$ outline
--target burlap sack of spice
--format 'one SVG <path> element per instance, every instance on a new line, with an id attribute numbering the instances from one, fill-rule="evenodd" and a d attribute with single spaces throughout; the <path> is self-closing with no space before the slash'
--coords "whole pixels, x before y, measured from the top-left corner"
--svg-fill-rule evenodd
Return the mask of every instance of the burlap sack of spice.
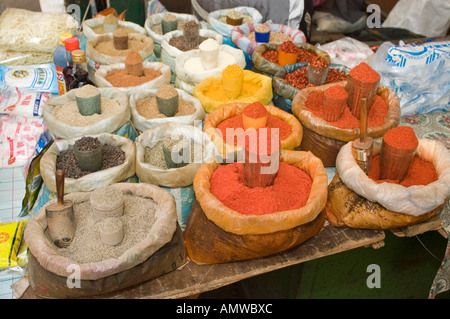
<path id="1" fill-rule="evenodd" d="M 192 95 L 194 92 L 194 88 L 201 82 L 211 76 L 219 74 L 225 69 L 228 64 L 211 70 L 205 71 L 200 73 L 192 72 L 188 70 L 184 67 L 187 61 L 192 58 L 199 56 L 199 50 L 195 49 L 181 54 L 176 57 L 175 66 L 175 73 L 176 77 L 175 82 L 175 87 L 182 89 L 188 93 Z M 229 64 L 236 64 L 244 69 L 246 65 L 245 58 L 242 50 L 236 49 L 228 45 L 222 45 L 219 47 L 219 51 L 227 53 L 234 57 L 234 62 Z"/>
<path id="2" fill-rule="evenodd" d="M 210 191 L 210 180 L 213 173 L 220 165 L 216 162 L 208 163 L 204 164 L 198 171 L 194 180 L 194 187 L 196 198 L 207 218 L 223 229 L 234 234 L 244 235 L 255 234 L 266 234 L 286 230 L 310 222 L 316 218 L 323 209 L 325 205 L 327 197 L 327 176 L 326 171 L 321 161 L 310 152 L 306 152 L 282 150 L 280 159 L 281 161 L 299 168 L 307 173 L 312 179 L 312 184 L 309 198 L 305 206 L 294 210 L 283 211 L 260 215 L 250 215 L 242 214 L 231 209 L 222 204 Z"/>
<path id="3" fill-rule="evenodd" d="M 99 17 L 85 20 L 82 24 L 83 34 L 86 38 L 88 40 L 95 37 L 99 35 L 99 33 L 95 32 L 94 28 L 100 26 L 98 25 L 103 25 L 103 23 L 105 18 L 106 17 L 103 16 Z M 125 27 L 131 29 L 132 29 L 138 33 L 145 35 L 147 35 L 146 29 L 137 24 L 129 21 L 125 21 L 119 20 L 118 23 L 119 27 Z M 103 34 L 105 33 L 100 33 Z"/>
<path id="4" fill-rule="evenodd" d="M 112 133 L 116 131 L 130 120 L 130 111 L 128 105 L 129 103 L 127 94 L 114 88 L 99 88 L 101 96 L 116 101 L 120 106 L 119 111 L 115 114 L 100 120 L 93 124 L 85 126 L 75 126 L 69 125 L 57 119 L 52 113 L 55 106 L 65 104 L 75 100 L 75 96 L 78 89 L 71 90 L 63 95 L 53 98 L 47 102 L 43 109 L 43 117 L 49 131 L 55 136 L 62 139 L 69 139 L 86 135 L 105 133 Z"/>
<path id="5" fill-rule="evenodd" d="M 252 57 L 253 66 L 257 71 L 270 76 L 273 76 L 283 67 L 278 64 L 269 61 L 264 58 L 263 55 L 266 51 L 273 50 L 278 50 L 279 44 L 265 43 L 258 46 L 253 52 Z M 325 51 L 321 50 L 314 46 L 308 43 L 294 43 L 297 47 L 303 50 L 307 51 L 325 59 L 328 63 L 332 63 L 330 57 Z"/>
<path id="6" fill-rule="evenodd" d="M 165 84 L 170 84 L 171 76 L 171 72 L 170 67 L 160 62 L 147 62 L 143 62 L 144 68 L 148 68 L 153 69 L 160 72 L 162 74 L 160 76 L 152 80 L 142 84 L 136 86 L 122 87 L 117 87 L 117 89 L 127 93 L 129 97 L 133 92 L 145 91 L 153 89 L 157 89 Z M 116 70 L 120 70 L 125 69 L 125 63 L 119 63 L 117 64 L 105 65 L 100 67 L 94 74 L 94 79 L 97 87 L 114 87 L 109 81 L 105 79 L 108 73 Z"/>
<path id="7" fill-rule="evenodd" d="M 427 139 L 419 139 L 419 144 L 416 155 L 425 161 L 433 163 L 438 176 L 437 180 L 427 185 L 415 185 L 407 187 L 398 184 L 385 182 L 377 183 L 365 174 L 358 165 L 352 155 L 350 142 L 341 148 L 336 160 L 336 167 L 337 173 L 329 187 L 329 194 L 326 208 L 327 218 L 332 225 L 359 228 L 385 229 L 401 227 L 426 220 L 439 213 L 450 193 L 450 151 L 439 141 Z M 375 144 L 374 154 L 379 154 L 380 149 L 379 144 Z"/>
<path id="8" fill-rule="evenodd" d="M 141 132 L 167 122 L 180 123 L 178 124 L 195 125 L 200 126 L 205 117 L 205 113 L 199 100 L 182 90 L 178 89 L 177 90 L 179 97 L 192 104 L 196 111 L 190 115 L 178 116 L 159 118 L 149 119 L 143 116 L 137 111 L 136 106 L 137 102 L 143 99 L 156 96 L 157 89 L 153 89 L 151 90 L 133 92 L 130 96 L 131 119 L 136 129 Z"/>
<path id="9" fill-rule="evenodd" d="M 223 105 L 206 117 L 203 129 L 205 133 L 209 136 L 216 146 L 218 151 L 221 156 L 229 158 L 230 156 L 240 158 L 239 154 L 243 151 L 241 146 L 228 144 L 223 140 L 222 132 L 216 128 L 223 121 L 229 118 L 242 113 L 242 111 L 249 103 L 229 103 Z M 302 140 L 303 134 L 303 129 L 297 118 L 291 114 L 281 110 L 273 105 L 265 105 L 266 108 L 269 114 L 279 118 L 286 122 L 291 127 L 291 133 L 288 137 L 281 141 L 281 148 L 285 150 L 291 150 L 299 146 Z"/>
<path id="10" fill-rule="evenodd" d="M 166 187 L 174 188 L 185 187 L 193 184 L 195 174 L 200 167 L 205 163 L 213 160 L 216 154 L 216 150 L 214 145 L 207 135 L 198 128 L 194 126 L 168 122 L 149 129 L 145 131 L 137 137 L 135 142 L 136 146 L 136 174 L 141 182 L 153 184 Z M 152 147 L 158 142 L 169 136 L 181 135 L 199 145 L 203 146 L 202 153 L 196 153 L 194 161 L 180 168 L 162 169 L 144 161 L 145 147 Z"/>
<path id="11" fill-rule="evenodd" d="M 154 43 L 156 56 L 159 57 L 161 52 L 161 44 L 163 41 L 164 34 L 157 32 L 153 29 L 156 25 L 160 25 L 164 15 L 169 15 L 169 14 L 173 15 L 177 18 L 178 24 L 178 28 L 180 28 L 180 22 L 184 22 L 193 21 L 199 23 L 198 19 L 194 15 L 170 12 L 163 12 L 149 15 L 145 22 L 144 27 L 148 35 L 153 39 Z"/>
<path id="12" fill-rule="evenodd" d="M 177 31 L 172 31 L 165 34 L 161 43 L 161 62 L 162 62 L 170 66 L 173 74 L 172 79 L 175 80 L 175 71 L 176 73 L 175 64 L 175 60 L 177 56 L 184 52 L 175 47 L 169 44 L 171 39 L 183 36 L 183 30 L 175 30 Z M 200 29 L 199 32 L 200 37 L 204 37 L 213 38 L 221 45 L 223 41 L 223 36 L 215 31 L 206 29 Z"/>
<path id="13" fill-rule="evenodd" d="M 206 113 L 211 113 L 218 109 L 221 105 L 235 102 L 242 103 L 260 102 L 265 105 L 267 105 L 271 103 L 273 97 L 272 80 L 271 78 L 248 70 L 244 70 L 244 82 L 250 82 L 262 87 L 251 96 L 234 100 L 230 100 L 226 101 L 213 99 L 205 95 L 205 94 L 214 82 L 222 80 L 222 75 L 220 74 L 215 75 L 208 78 L 199 83 L 194 89 L 194 96 L 200 100 Z"/>
<path id="14" fill-rule="evenodd" d="M 109 55 L 102 53 L 95 49 L 97 44 L 102 41 L 113 41 L 113 33 L 107 33 L 109 34 L 100 35 L 92 38 L 87 41 L 86 46 L 86 51 L 88 72 L 93 76 L 94 76 L 95 71 L 99 69 L 103 65 L 107 65 L 119 63 L 124 63 L 126 56 L 117 56 Z M 141 56 L 144 61 L 148 60 L 149 61 L 154 59 L 154 44 L 152 38 L 140 33 L 132 33 L 128 35 L 129 39 L 142 41 L 145 45 L 143 49 L 138 52 Z"/>
<path id="15" fill-rule="evenodd" d="M 359 138 L 359 128 L 351 129 L 344 129 L 333 126 L 323 119 L 317 116 L 307 109 L 306 102 L 309 94 L 313 92 L 323 92 L 328 88 L 337 84 L 346 87 L 348 81 L 342 81 L 321 86 L 302 89 L 294 98 L 292 102 L 292 112 L 300 121 L 304 129 L 304 135 L 300 149 L 312 151 L 317 156 L 323 160 L 325 167 L 331 167 L 335 166 L 336 157 L 341 147 L 348 142 Z M 394 91 L 388 87 L 379 86 L 377 93 L 387 104 L 389 108 L 384 121 L 383 125 L 375 127 L 368 127 L 367 131 L 367 135 L 375 139 L 382 137 L 386 131 L 394 127 L 398 126 L 401 117 L 400 104 L 398 97 Z"/>
<path id="16" fill-rule="evenodd" d="M 91 173 L 77 179 L 69 178 L 65 177 L 65 193 L 81 192 L 85 192 L 116 183 L 122 182 L 135 175 L 136 152 L 134 143 L 128 138 L 114 134 L 102 133 L 104 134 L 90 135 L 98 138 L 103 145 L 108 145 L 118 147 L 125 153 L 125 161 L 120 165 Z M 56 184 L 55 177 L 57 157 L 61 152 L 72 148 L 75 143 L 79 138 L 68 139 L 55 141 L 45 153 L 40 162 L 40 171 L 44 183 L 50 192 L 56 193 Z"/>
<path id="17" fill-rule="evenodd" d="M 289 73 L 291 73 L 299 69 L 308 65 L 308 63 L 296 63 L 298 64 L 287 65 L 279 69 L 275 74 L 273 78 L 273 82 L 274 96 L 277 95 L 285 99 L 290 100 L 289 102 L 286 102 L 286 105 L 292 107 L 292 101 L 296 94 L 300 92 L 300 89 L 297 88 L 290 84 L 285 80 L 285 76 Z M 328 68 L 335 69 L 348 75 L 350 69 L 343 65 L 334 64 L 330 63 Z M 335 81 L 334 84 L 338 84 Z"/>
<path id="18" fill-rule="evenodd" d="M 46 207 L 56 203 L 56 199 L 52 200 L 43 206 L 29 221 L 24 236 L 26 242 L 32 255 L 36 258 L 40 265 L 47 270 L 59 276 L 66 278 L 73 275 L 73 269 L 70 265 L 77 264 L 79 267 L 79 278 L 83 280 L 97 280 L 129 270 L 145 261 L 167 243 L 171 241 L 177 227 L 177 217 L 175 203 L 171 194 L 165 190 L 153 185 L 146 184 L 126 183 L 120 183 L 113 186 L 125 193 L 152 199 L 157 203 L 157 207 L 155 215 L 156 221 L 145 239 L 127 250 L 119 258 L 104 260 L 100 262 L 78 264 L 69 258 L 58 255 L 56 249 L 51 244 L 46 234 L 47 223 L 45 211 Z M 88 201 L 90 196 L 90 192 L 77 192 L 66 195 L 64 199 L 71 200 L 74 205 Z M 115 282 L 115 289 L 127 284 L 121 280 Z"/>

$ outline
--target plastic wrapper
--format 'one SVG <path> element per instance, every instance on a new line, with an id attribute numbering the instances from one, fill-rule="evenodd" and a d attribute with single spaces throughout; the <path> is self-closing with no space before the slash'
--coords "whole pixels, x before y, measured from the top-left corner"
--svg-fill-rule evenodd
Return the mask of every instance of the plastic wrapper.
<path id="1" fill-rule="evenodd" d="M 350 37 L 344 37 L 344 38 L 324 44 L 318 46 L 318 48 L 328 53 L 331 59 L 331 63 L 344 65 L 351 69 L 353 68 L 362 62 L 370 63 L 370 62 L 374 55 L 374 53 L 366 43 L 357 40 Z"/>
<path id="2" fill-rule="evenodd" d="M 342 18 L 335 16 L 330 13 L 326 12 L 315 11 L 313 17 L 313 22 L 317 24 L 317 31 L 322 32 L 329 32 L 334 33 L 338 32 L 347 33 L 353 32 L 365 28 L 367 24 L 367 19 L 366 15 L 362 15 L 359 19 L 352 23 Z"/>
<path id="3" fill-rule="evenodd" d="M 35 12 L 22 9 L 11 8 L 7 8 L 0 17 L 0 46 L 2 50 L 15 51 L 36 52 L 34 51 L 52 53 L 59 44 L 59 35 L 64 32 L 68 32 L 75 34 L 78 27 L 77 21 L 71 16 L 64 13 L 42 12 Z"/>
<path id="4" fill-rule="evenodd" d="M 85 20 L 82 24 L 83 34 L 88 40 L 97 36 L 100 35 L 99 33 L 95 32 L 94 28 L 100 25 L 103 25 L 103 22 L 105 18 L 106 17 L 103 16 L 99 17 Z M 146 29 L 137 24 L 129 21 L 125 21 L 119 20 L 118 23 L 119 27 L 124 27 L 135 30 L 137 34 L 138 33 L 145 35 L 147 35 Z M 106 33 L 101 33 L 101 34 L 105 34 Z"/>
<path id="5" fill-rule="evenodd" d="M 249 22 L 257 24 L 263 22 L 263 18 L 261 14 L 257 9 L 250 7 L 242 6 L 233 8 L 217 10 L 212 12 L 208 14 L 208 20 L 207 18 L 208 27 L 213 30 L 220 33 L 224 38 L 224 43 L 231 45 L 234 43 L 231 40 L 231 31 L 234 26 L 228 24 L 220 20 L 221 17 L 226 17 L 228 13 L 233 10 L 239 12 L 244 15 L 251 16 L 252 21 L 245 22 L 244 20 L 244 24 Z"/>
<path id="6" fill-rule="evenodd" d="M 204 94 L 214 82 L 222 80 L 222 75 L 218 74 L 207 78 L 198 84 L 194 89 L 194 96 L 200 100 L 204 109 L 207 113 L 211 113 L 219 108 L 223 104 L 235 102 L 244 103 L 260 102 L 265 105 L 270 104 L 273 96 L 272 81 L 270 77 L 247 70 L 244 70 L 244 87 L 246 82 L 250 82 L 262 87 L 251 96 L 231 101 L 216 100 L 209 97 Z"/>
<path id="7" fill-rule="evenodd" d="M 253 23 L 249 23 L 240 26 L 234 27 L 231 32 L 231 36 L 232 40 L 235 45 L 246 53 L 252 55 L 260 43 L 251 40 L 244 36 L 249 34 L 254 31 L 261 24 Z M 304 34 L 301 30 L 290 27 L 285 25 L 279 24 L 267 24 L 271 32 L 277 31 L 289 36 L 292 40 L 293 43 L 306 43 L 306 38 Z"/>
<path id="8" fill-rule="evenodd" d="M 106 118 L 102 119 L 91 125 L 83 126 L 75 126 L 69 125 L 57 119 L 52 113 L 55 106 L 62 105 L 75 100 L 76 89 L 70 91 L 61 96 L 50 99 L 44 107 L 43 112 L 43 117 L 50 133 L 59 138 L 68 139 L 88 135 L 104 133 L 114 133 L 126 123 L 130 120 L 130 114 L 129 103 L 127 94 L 114 88 L 99 88 L 102 97 L 112 99 L 119 103 L 120 109 L 117 113 Z"/>
<path id="9" fill-rule="evenodd" d="M 145 22 L 144 27 L 150 37 L 154 40 L 155 52 L 156 56 L 160 58 L 161 48 L 161 44 L 163 40 L 164 35 L 161 33 L 154 30 L 154 26 L 161 24 L 162 18 L 165 15 L 171 14 L 176 16 L 178 22 L 182 21 L 183 22 L 194 21 L 199 23 L 198 19 L 194 15 L 170 12 L 162 12 L 149 15 Z"/>
<path id="10" fill-rule="evenodd" d="M 220 68 L 216 68 L 212 70 L 208 70 L 200 73 L 192 72 L 188 70 L 184 67 L 186 62 L 190 59 L 195 57 L 199 57 L 199 50 L 191 50 L 181 54 L 176 57 L 175 66 L 175 73 L 176 77 L 175 82 L 175 87 L 182 89 L 188 93 L 192 95 L 194 91 L 194 87 L 204 80 L 211 76 L 216 75 L 222 72 L 226 67 Z M 238 64 L 241 68 L 245 68 L 246 62 L 242 50 L 236 49 L 228 45 L 221 45 L 219 49 L 220 52 L 225 52 L 233 56 L 235 60 L 233 64 Z"/>
<path id="11" fill-rule="evenodd" d="M 24 65 L 18 66 L 0 65 L 0 86 L 4 86 L 4 85 L 37 91 L 47 93 L 58 94 L 58 87 L 56 71 L 53 64 L 40 64 L 38 65 Z"/>
<path id="12" fill-rule="evenodd" d="M 5 65 L 17 66 L 26 65 L 49 64 L 53 63 L 53 53 L 46 52 L 30 51 L 26 51 L 22 52 L 18 51 L 12 51 L 0 50 L 0 64 Z"/>
<path id="13" fill-rule="evenodd" d="M 307 63 L 299 63 L 297 64 L 287 65 L 279 69 L 273 78 L 274 100 L 274 104 L 284 110 L 292 113 L 292 101 L 296 94 L 300 92 L 299 89 L 291 85 L 284 80 L 286 74 L 291 73 L 295 71 L 300 68 L 307 66 Z M 341 72 L 348 74 L 350 70 L 346 66 L 329 63 L 329 68 L 335 69 Z M 279 95 L 275 98 L 275 95 Z M 281 101 L 279 104 L 279 98 Z"/>
<path id="14" fill-rule="evenodd" d="M 369 65 L 381 75 L 380 85 L 389 86 L 397 93 L 401 103 L 401 112 L 403 116 L 449 110 L 450 70 L 450 48 L 448 40 L 447 42 L 442 42 L 411 46 L 407 45 L 395 46 L 389 42 L 383 43 L 377 51 Z M 421 76 L 413 76 L 419 74 Z"/>
<path id="15" fill-rule="evenodd" d="M 450 153 L 442 143 L 434 140 L 424 139 L 419 139 L 419 144 L 416 154 L 422 159 L 433 164 L 436 169 L 438 176 L 438 180 L 427 185 L 415 185 L 407 187 L 392 183 L 377 183 L 368 177 L 360 168 L 354 159 L 351 153 L 351 142 L 342 147 L 336 159 L 336 169 L 343 183 L 357 194 L 372 202 L 378 203 L 387 209 L 394 212 L 417 216 L 425 214 L 444 204 L 446 199 L 450 194 Z"/>
<path id="16" fill-rule="evenodd" d="M 219 201 L 210 191 L 210 180 L 213 172 L 221 165 L 215 162 L 203 165 L 198 171 L 194 180 L 194 188 L 197 200 L 208 219 L 215 223 L 218 226 L 228 232 L 241 235 L 258 234 L 266 234 L 293 228 L 300 225 L 305 224 L 315 219 L 323 209 L 325 205 L 327 197 L 327 176 L 325 168 L 320 160 L 309 152 L 288 151 L 284 150 L 281 153 L 281 161 L 299 168 L 306 172 L 311 177 L 313 181 L 309 198 L 306 204 L 299 209 L 276 212 L 270 214 L 258 215 L 250 215 L 242 214 L 228 208 Z"/>
<path id="17" fill-rule="evenodd" d="M 152 80 L 142 84 L 136 86 L 124 87 L 116 87 L 120 90 L 127 93 L 129 97 L 133 92 L 137 92 L 156 89 L 165 84 L 170 84 L 171 74 L 170 67 L 160 62 L 144 62 L 142 67 L 153 69 L 160 72 L 161 74 L 160 76 Z M 119 64 L 106 65 L 101 67 L 95 72 L 94 77 L 95 83 L 97 87 L 114 87 L 110 82 L 105 79 L 106 75 L 110 72 L 117 70 L 125 69 L 125 63 L 117 63 Z"/>
<path id="18" fill-rule="evenodd" d="M 89 39 L 86 44 L 86 51 L 88 71 L 93 77 L 95 72 L 103 65 L 107 65 L 121 63 L 125 63 L 126 56 L 113 56 L 105 54 L 100 52 L 95 49 L 96 45 L 101 41 L 113 41 L 113 35 L 109 33 L 109 34 L 100 35 L 96 37 Z M 154 52 L 153 54 L 154 44 L 152 38 L 142 34 L 138 33 L 132 33 L 127 36 L 131 39 L 143 41 L 145 43 L 145 47 L 142 50 L 138 51 L 144 61 L 150 61 L 154 59 Z"/>
<path id="19" fill-rule="evenodd" d="M 129 183 L 120 183 L 113 186 L 125 193 L 152 199 L 157 203 L 157 207 L 155 216 L 156 220 L 152 228 L 145 239 L 130 248 L 119 257 L 114 259 L 109 259 L 98 262 L 79 264 L 80 277 L 84 280 L 98 280 L 130 269 L 142 263 L 146 260 L 172 239 L 177 227 L 177 218 L 174 198 L 170 193 L 154 185 Z M 25 240 L 29 246 L 30 252 L 36 259 L 43 268 L 59 276 L 68 277 L 73 274 L 70 265 L 74 263 L 70 258 L 64 257 L 58 254 L 55 248 L 50 243 L 45 234 L 47 223 L 45 215 L 45 208 L 49 205 L 56 203 L 56 198 L 45 204 L 28 223 L 25 233 Z M 88 201 L 90 196 L 90 192 L 76 192 L 65 196 L 66 200 L 71 200 L 74 205 Z"/>
<path id="20" fill-rule="evenodd" d="M 104 133 L 97 135 L 90 135 L 98 138 L 103 145 L 108 145 L 118 147 L 125 153 L 125 161 L 120 165 L 88 174 L 77 179 L 69 178 L 65 177 L 65 193 L 82 192 L 87 192 L 105 186 L 124 181 L 131 177 L 135 174 L 135 165 L 136 153 L 134 143 L 128 138 L 113 134 Z M 43 181 L 45 185 L 51 192 L 56 193 L 56 187 L 55 174 L 56 170 L 57 156 L 63 151 L 73 148 L 74 143 L 79 139 L 77 138 L 55 141 L 51 146 L 44 154 L 40 162 L 40 170 Z"/>
<path id="21" fill-rule="evenodd" d="M 201 124 L 205 117 L 205 113 L 201 104 L 199 100 L 183 91 L 178 89 L 177 90 L 179 97 L 185 100 L 190 103 L 195 107 L 195 111 L 193 114 L 189 115 L 160 118 L 149 119 L 143 116 L 138 112 L 136 108 L 136 104 L 139 100 L 150 97 L 155 97 L 157 90 L 153 89 L 144 91 L 136 92 L 130 95 L 130 100 L 131 118 L 134 125 L 138 131 L 142 132 L 159 125 L 164 123 L 171 122 L 181 124 L 201 126 Z"/>
<path id="22" fill-rule="evenodd" d="M 253 66 L 257 71 L 268 75 L 273 76 L 279 71 L 283 68 L 283 67 L 276 63 L 271 62 L 265 59 L 263 55 L 266 51 L 273 50 L 278 50 L 279 44 L 261 44 L 254 51 L 252 56 Z M 308 43 L 295 43 L 296 46 L 301 49 L 307 51 L 325 59 L 329 63 L 331 62 L 329 55 L 325 52 L 312 45 Z"/>
<path id="23" fill-rule="evenodd" d="M 177 31 L 172 31 L 165 34 L 162 41 L 161 46 L 161 62 L 165 63 L 165 64 L 169 65 L 172 71 L 172 80 L 175 80 L 176 73 L 175 62 L 177 56 L 184 52 L 175 47 L 169 44 L 171 39 L 183 36 L 183 30 L 175 30 Z M 207 37 L 215 39 L 220 46 L 223 41 L 223 36 L 216 32 L 212 30 L 204 29 L 200 29 L 199 33 L 200 37 Z"/>
<path id="24" fill-rule="evenodd" d="M 214 145 L 207 135 L 198 128 L 182 124 L 172 123 L 165 123 L 147 130 L 140 135 L 136 140 L 136 174 L 141 182 L 153 184 L 160 186 L 174 188 L 185 187 L 192 185 L 195 174 L 200 167 L 205 163 L 214 159 L 216 150 Z M 194 148 L 194 161 L 180 168 L 162 169 L 144 161 L 145 147 L 152 147 L 158 142 L 169 136 L 180 134 L 196 144 Z"/>
<path id="25" fill-rule="evenodd" d="M 42 116 L 43 105 L 47 102 L 50 97 L 49 93 L 43 93 L 36 91 L 24 89 L 17 87 L 13 87 L 6 85 L 0 86 L 0 113 L 4 114 L 8 114 L 17 115 L 28 117 L 38 117 Z"/>
<path id="26" fill-rule="evenodd" d="M 8 222 L 4 223 L 0 222 L 0 278 L 12 275 L 22 275 L 26 272 L 27 260 L 27 247 L 23 239 L 24 230 L 27 224 L 27 220 L 19 220 L 21 221 Z"/>
<path id="27" fill-rule="evenodd" d="M 208 134 L 215 144 L 218 150 L 219 154 L 225 157 L 233 156 L 241 157 L 243 151 L 241 146 L 227 144 L 223 139 L 222 133 L 216 128 L 220 123 L 225 120 L 236 115 L 241 114 L 247 103 L 230 103 L 221 106 L 215 111 L 207 116 L 203 128 L 204 132 Z M 270 115 L 280 118 L 290 125 L 291 129 L 291 134 L 286 138 L 281 141 L 281 149 L 291 150 L 300 145 L 303 135 L 303 129 L 298 119 L 294 116 L 271 105 L 264 105 Z"/>

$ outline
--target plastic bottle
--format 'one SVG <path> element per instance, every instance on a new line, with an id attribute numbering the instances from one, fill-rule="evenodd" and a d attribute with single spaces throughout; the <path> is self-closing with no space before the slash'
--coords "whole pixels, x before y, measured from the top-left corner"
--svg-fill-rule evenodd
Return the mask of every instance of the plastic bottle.
<path id="1" fill-rule="evenodd" d="M 95 84 L 89 79 L 89 75 L 87 69 L 87 64 L 86 55 L 85 51 L 79 49 L 72 51 L 73 71 L 74 80 L 69 86 L 69 90 L 81 87 L 88 84 L 93 85 Z"/>
<path id="2" fill-rule="evenodd" d="M 74 79 L 73 72 L 72 52 L 79 49 L 79 41 L 77 38 L 73 37 L 72 38 L 66 39 L 64 43 L 65 45 L 66 52 L 67 66 L 63 69 L 63 73 L 65 82 L 65 84 L 68 91 L 70 85 Z"/>
<path id="3" fill-rule="evenodd" d="M 53 56 L 53 60 L 57 77 L 59 95 L 62 95 L 67 92 L 64 79 L 63 70 L 67 65 L 66 51 L 64 43 L 65 40 L 74 36 L 68 32 L 63 32 L 65 33 L 60 34 L 59 39 L 60 41 L 58 46 L 55 50 Z"/>

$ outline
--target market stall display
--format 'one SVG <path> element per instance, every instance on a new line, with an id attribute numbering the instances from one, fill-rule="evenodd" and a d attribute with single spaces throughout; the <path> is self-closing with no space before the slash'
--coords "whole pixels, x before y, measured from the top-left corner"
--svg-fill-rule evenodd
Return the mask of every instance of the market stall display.
<path id="1" fill-rule="evenodd" d="M 49 241 L 46 231 L 47 223 L 45 216 L 45 209 L 56 201 L 51 201 L 41 209 L 29 222 L 25 232 L 25 238 L 30 250 L 29 277 L 30 285 L 38 295 L 47 298 L 62 298 L 87 297 L 116 291 L 159 276 L 185 264 L 186 258 L 181 232 L 178 224 L 174 199 L 169 192 L 153 185 L 145 184 L 120 183 L 92 192 L 75 192 L 67 195 L 66 199 L 72 201 L 76 225 L 76 231 L 72 243 L 66 248 L 59 248 Z M 123 238 L 121 242 L 112 246 L 110 241 L 103 243 L 101 233 L 106 227 L 110 233 L 114 223 L 102 220 L 97 223 L 92 214 L 92 197 L 107 199 L 114 191 L 123 195 L 123 214 L 118 217 L 123 226 Z M 78 267 L 81 276 L 80 289 L 71 289 L 65 282 L 72 273 L 70 265 Z"/>
<path id="2" fill-rule="evenodd" d="M 121 29 L 128 33 L 139 33 L 145 35 L 147 35 L 145 28 L 135 23 L 129 21 L 119 20 L 112 14 L 108 15 L 89 19 L 85 20 L 82 25 L 83 29 L 83 34 L 87 40 L 106 33 L 113 33 L 117 29 Z M 112 27 L 107 27 L 112 24 L 117 25 Z M 105 24 L 108 26 L 105 28 Z"/>

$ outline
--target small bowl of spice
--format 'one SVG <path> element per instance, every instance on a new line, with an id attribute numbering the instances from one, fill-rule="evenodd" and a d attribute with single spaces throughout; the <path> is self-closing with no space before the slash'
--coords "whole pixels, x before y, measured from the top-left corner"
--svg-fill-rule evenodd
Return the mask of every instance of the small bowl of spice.
<path id="1" fill-rule="evenodd" d="M 226 18 L 226 23 L 233 26 L 238 26 L 243 24 L 243 20 L 244 16 L 239 12 L 235 10 L 231 10 L 227 13 Z"/>
<path id="2" fill-rule="evenodd" d="M 95 137 L 85 136 L 75 141 L 73 148 L 74 155 L 78 165 L 81 170 L 89 172 L 95 172 L 101 169 L 103 165 L 103 146 L 99 139 Z"/>
<path id="3" fill-rule="evenodd" d="M 123 226 L 122 221 L 118 218 L 114 217 L 110 217 L 102 220 L 98 223 L 98 229 L 102 243 L 103 243 L 109 246 L 114 246 L 119 244 L 123 241 L 124 235 Z"/>
<path id="4" fill-rule="evenodd" d="M 325 120 L 329 122 L 334 122 L 338 121 L 341 117 L 344 111 L 347 104 L 348 94 L 343 86 L 335 85 L 330 87 L 324 91 L 322 108 L 324 121 Z"/>
<path id="5" fill-rule="evenodd" d="M 157 91 L 155 96 L 158 108 L 161 113 L 168 117 L 173 117 L 177 113 L 179 104 L 179 95 L 176 89 L 170 85 L 167 84 L 160 87 Z"/>
<path id="6" fill-rule="evenodd" d="M 218 43 L 215 39 L 209 38 L 201 43 L 199 46 L 199 53 L 201 62 L 204 69 L 205 70 L 210 70 L 216 68 L 218 64 L 219 56 L 219 49 L 220 47 Z"/>
<path id="7" fill-rule="evenodd" d="M 269 26 L 265 25 L 260 25 L 255 28 L 255 41 L 261 43 L 268 43 L 270 39 L 270 30 Z"/>
<path id="8" fill-rule="evenodd" d="M 279 45 L 278 50 L 278 65 L 283 66 L 296 63 L 298 59 L 298 49 L 292 41 L 286 41 Z"/>
<path id="9" fill-rule="evenodd" d="M 262 103 L 258 102 L 255 102 L 248 105 L 243 109 L 242 114 L 243 126 L 245 131 L 249 129 L 257 129 L 266 126 L 267 122 L 268 112 Z"/>
<path id="10" fill-rule="evenodd" d="M 325 84 L 327 79 L 328 71 L 328 63 L 324 58 L 317 56 L 315 56 L 309 64 L 308 62 L 307 69 L 307 80 L 308 82 L 317 86 Z"/>
<path id="11" fill-rule="evenodd" d="M 226 97 L 230 99 L 235 99 L 241 96 L 244 84 L 244 72 L 242 68 L 236 64 L 234 64 L 226 67 L 222 72 L 222 78 L 223 86 L 225 93 Z"/>
<path id="12" fill-rule="evenodd" d="M 167 33 L 178 29 L 178 21 L 176 16 L 172 14 L 167 14 L 162 17 L 161 22 L 162 34 L 166 34 Z"/>
<path id="13" fill-rule="evenodd" d="M 118 218 L 122 216 L 124 212 L 124 196 L 122 192 L 114 187 L 106 186 L 104 187 L 98 188 L 91 192 L 90 197 L 90 203 L 93 216 L 95 220 L 100 221 L 106 218 Z"/>
<path id="14" fill-rule="evenodd" d="M 79 111 L 81 115 L 86 116 L 90 116 L 94 114 L 101 114 L 101 95 L 99 89 L 92 85 L 86 85 L 76 90 L 75 99 Z"/>

